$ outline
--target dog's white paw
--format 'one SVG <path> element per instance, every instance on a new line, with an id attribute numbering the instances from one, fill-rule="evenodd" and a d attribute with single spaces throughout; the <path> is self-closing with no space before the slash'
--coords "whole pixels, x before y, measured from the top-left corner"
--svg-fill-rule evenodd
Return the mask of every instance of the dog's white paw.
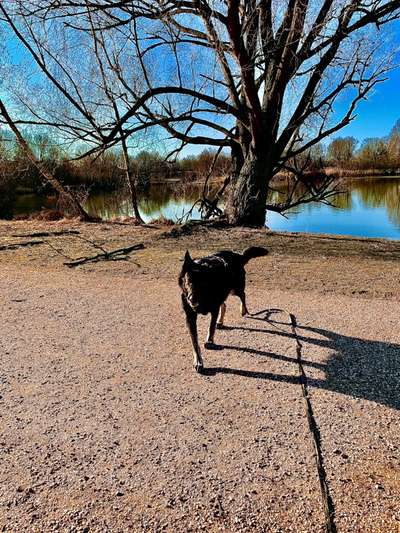
<path id="1" fill-rule="evenodd" d="M 199 363 L 195 364 L 195 369 L 197 373 L 202 374 L 204 370 L 203 364 L 202 363 Z"/>

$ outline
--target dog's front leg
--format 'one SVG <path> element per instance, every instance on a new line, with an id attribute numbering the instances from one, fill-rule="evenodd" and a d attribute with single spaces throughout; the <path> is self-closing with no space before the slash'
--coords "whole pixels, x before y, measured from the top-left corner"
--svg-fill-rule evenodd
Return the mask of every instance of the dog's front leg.
<path id="1" fill-rule="evenodd" d="M 208 334 L 208 336 L 205 344 L 204 347 L 208 349 L 212 349 L 215 345 L 214 342 L 214 338 L 216 327 L 218 316 L 219 310 L 217 307 L 217 309 L 211 312 L 211 319 Z"/>
<path id="2" fill-rule="evenodd" d="M 189 305 L 186 300 L 182 294 L 182 300 L 183 308 L 185 312 L 187 325 L 189 330 L 193 346 L 194 364 L 196 371 L 200 373 L 203 371 L 203 362 L 199 345 L 198 341 L 197 326 L 197 315 Z"/>

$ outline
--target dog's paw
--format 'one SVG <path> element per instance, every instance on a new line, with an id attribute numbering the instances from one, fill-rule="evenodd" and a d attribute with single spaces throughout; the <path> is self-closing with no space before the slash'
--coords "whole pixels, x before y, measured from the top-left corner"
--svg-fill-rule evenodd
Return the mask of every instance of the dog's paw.
<path id="1" fill-rule="evenodd" d="M 205 349 L 214 350 L 219 349 L 218 345 L 217 345 L 213 342 L 211 342 L 207 341 L 206 343 L 205 341 L 204 347 Z"/>
<path id="2" fill-rule="evenodd" d="M 202 374 L 204 373 L 204 368 L 202 363 L 199 363 L 195 364 L 195 369 L 197 373 Z"/>

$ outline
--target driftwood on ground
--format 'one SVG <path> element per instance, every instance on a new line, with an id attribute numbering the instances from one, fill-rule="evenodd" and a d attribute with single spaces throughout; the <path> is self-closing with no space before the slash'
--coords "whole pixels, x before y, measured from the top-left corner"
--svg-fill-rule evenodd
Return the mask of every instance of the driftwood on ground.
<path id="1" fill-rule="evenodd" d="M 131 252 L 145 248 L 142 242 L 128 247 L 116 249 L 109 252 L 105 251 L 101 253 L 94 256 L 90 256 L 81 258 L 67 262 L 64 262 L 64 265 L 73 268 L 86 263 L 91 262 L 97 262 L 103 260 L 109 260 L 126 259 Z"/>
<path id="2" fill-rule="evenodd" d="M 25 247 L 39 245 L 44 243 L 44 241 L 42 240 L 37 240 L 33 241 L 25 241 L 17 243 L 12 243 L 4 245 L 0 245 L 0 251 L 5 250 L 12 250 L 16 249 L 20 247 Z"/>
<path id="3" fill-rule="evenodd" d="M 66 235 L 71 234 L 76 235 L 81 233 L 77 230 L 61 230 L 57 231 L 49 232 L 46 231 L 42 232 L 38 232 L 23 234 L 13 234 L 10 236 L 15 237 L 19 237 L 23 238 L 30 237 L 49 237 Z"/>

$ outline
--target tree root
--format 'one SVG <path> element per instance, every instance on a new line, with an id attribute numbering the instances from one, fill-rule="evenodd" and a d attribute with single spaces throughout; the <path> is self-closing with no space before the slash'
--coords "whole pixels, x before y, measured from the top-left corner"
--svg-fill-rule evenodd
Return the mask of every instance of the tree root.
<path id="1" fill-rule="evenodd" d="M 162 238 L 177 238 L 183 235 L 190 235 L 196 230 L 204 228 L 210 228 L 221 229 L 229 227 L 229 225 L 225 218 L 221 217 L 220 219 L 204 220 L 191 220 L 181 225 L 177 225 L 168 230 L 164 232 L 159 236 Z"/>

